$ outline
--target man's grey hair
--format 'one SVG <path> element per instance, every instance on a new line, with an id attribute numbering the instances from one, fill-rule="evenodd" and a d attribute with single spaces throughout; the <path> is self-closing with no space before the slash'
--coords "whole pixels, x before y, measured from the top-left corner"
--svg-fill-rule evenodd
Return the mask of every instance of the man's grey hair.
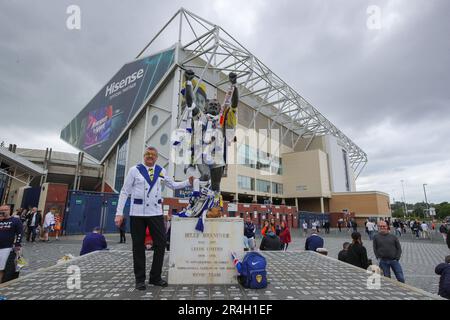
<path id="1" fill-rule="evenodd" d="M 148 146 L 144 151 L 144 153 L 149 150 L 153 150 L 154 151 L 158 154 L 159 154 L 157 148 L 156 148 L 152 146 Z"/>

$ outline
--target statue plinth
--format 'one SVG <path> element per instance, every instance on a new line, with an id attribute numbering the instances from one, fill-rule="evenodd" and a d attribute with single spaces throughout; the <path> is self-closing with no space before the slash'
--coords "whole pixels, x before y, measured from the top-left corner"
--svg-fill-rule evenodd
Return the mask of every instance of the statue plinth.
<path id="1" fill-rule="evenodd" d="M 171 227 L 171 236 L 169 266 L 169 278 L 168 280 L 170 284 L 237 284 L 237 272 L 231 257 L 231 252 L 235 252 L 238 256 L 242 256 L 244 251 L 243 236 L 243 218 L 216 218 L 206 219 L 204 224 L 205 228 L 203 233 L 194 229 L 199 218 L 185 218 L 173 217 Z"/>

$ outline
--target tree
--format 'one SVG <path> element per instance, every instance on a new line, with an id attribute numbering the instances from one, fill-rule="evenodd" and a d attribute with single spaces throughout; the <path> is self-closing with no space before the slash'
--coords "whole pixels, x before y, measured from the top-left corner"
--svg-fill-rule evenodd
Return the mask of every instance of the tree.
<path id="1" fill-rule="evenodd" d="M 450 204 L 447 202 L 442 202 L 442 203 L 435 205 L 436 211 L 436 217 L 441 220 L 447 217 L 448 216 L 450 216 Z"/>

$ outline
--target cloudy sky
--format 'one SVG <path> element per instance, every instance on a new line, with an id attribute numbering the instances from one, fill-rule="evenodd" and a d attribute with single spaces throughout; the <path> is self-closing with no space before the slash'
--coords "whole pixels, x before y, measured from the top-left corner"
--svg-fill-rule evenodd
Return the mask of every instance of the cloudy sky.
<path id="1" fill-rule="evenodd" d="M 396 200 L 403 199 L 401 180 L 404 180 L 406 202 L 424 201 L 423 184 L 427 184 L 428 201 L 437 203 L 450 200 L 450 18 L 450 0 L 374 0 L 230 1 L 125 1 L 113 0 L 65 1 L 61 0 L 19 1 L 0 0 L 0 140 L 23 147 L 42 148 L 51 147 L 55 150 L 77 152 L 59 138 L 60 131 L 89 101 L 124 63 L 131 61 L 174 13 L 183 7 L 224 28 L 305 98 L 367 153 L 369 161 L 357 182 L 357 190 L 378 190 L 388 193 Z M 75 4 L 81 9 L 81 29 L 71 31 L 66 25 L 68 6 Z M 372 10 L 373 5 L 377 6 L 379 15 Z"/>

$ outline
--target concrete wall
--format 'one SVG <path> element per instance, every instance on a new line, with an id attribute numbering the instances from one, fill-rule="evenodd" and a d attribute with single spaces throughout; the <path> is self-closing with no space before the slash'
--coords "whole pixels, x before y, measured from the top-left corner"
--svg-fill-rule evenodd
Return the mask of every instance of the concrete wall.
<path id="1" fill-rule="evenodd" d="M 283 154 L 283 169 L 284 193 L 285 197 L 292 198 L 296 197 L 301 198 L 326 197 L 330 197 L 331 193 L 329 187 L 327 157 L 323 151 L 319 150 L 311 150 L 313 151 L 298 152 Z"/>
<path id="2" fill-rule="evenodd" d="M 349 212 L 354 212 L 356 217 L 391 217 L 391 214 L 389 204 L 389 195 L 379 192 L 364 192 L 342 193 L 333 193 L 330 202 L 330 212 L 342 212 L 343 209 L 348 209 Z"/>

